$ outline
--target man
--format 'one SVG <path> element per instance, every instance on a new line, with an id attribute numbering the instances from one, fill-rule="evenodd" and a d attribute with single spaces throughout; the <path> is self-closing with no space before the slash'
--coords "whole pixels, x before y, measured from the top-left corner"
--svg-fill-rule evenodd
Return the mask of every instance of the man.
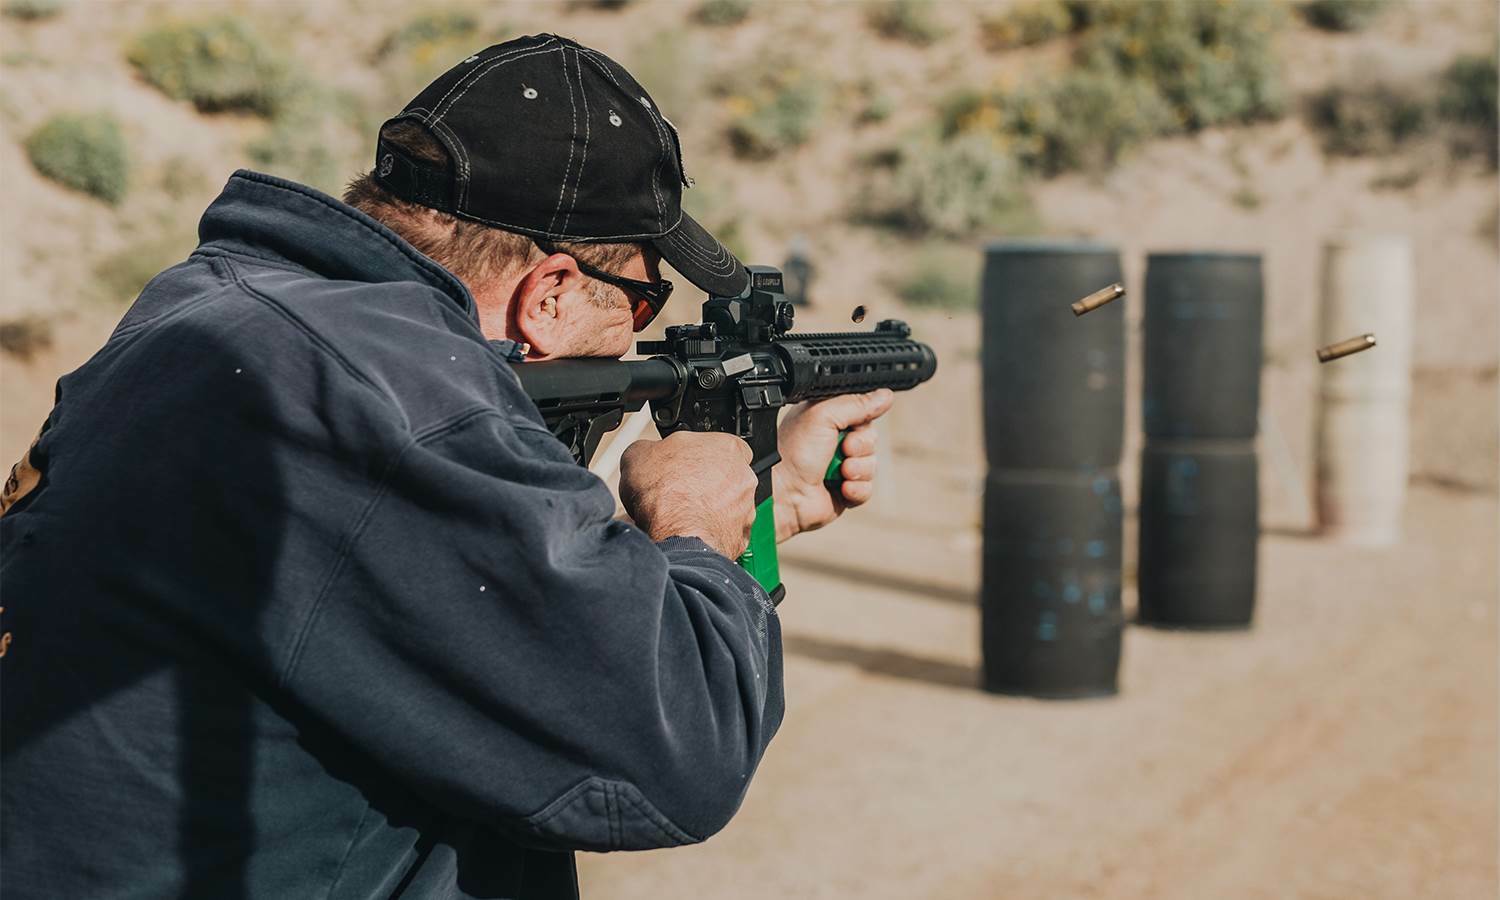
<path id="1" fill-rule="evenodd" d="M 240 171 L 202 218 L 199 249 L 150 283 L 96 356 L 59 382 L 57 405 L 6 492 L 0 535 L 4 557 L 3 764 L 0 805 L 6 896 L 280 898 L 575 897 L 572 851 L 667 847 L 704 840 L 732 816 L 783 713 L 779 623 L 762 590 L 731 561 L 746 545 L 755 483 L 745 442 L 725 434 L 681 434 L 631 447 L 622 462 L 621 497 L 634 523 L 613 520 L 613 498 L 546 430 L 510 367 L 562 356 L 618 356 L 667 299 L 660 259 L 703 290 L 735 294 L 747 283 L 742 264 L 679 209 L 684 175 L 675 131 L 632 77 L 604 55 L 547 34 L 489 47 L 442 76 L 382 129 L 375 171 L 351 185 L 346 204 L 281 179 Z M 781 538 L 824 524 L 869 496 L 875 461 L 869 423 L 891 404 L 885 393 L 829 399 L 784 422 L 776 486 Z M 822 485 L 822 466 L 846 426 L 844 485 L 836 503 Z"/>

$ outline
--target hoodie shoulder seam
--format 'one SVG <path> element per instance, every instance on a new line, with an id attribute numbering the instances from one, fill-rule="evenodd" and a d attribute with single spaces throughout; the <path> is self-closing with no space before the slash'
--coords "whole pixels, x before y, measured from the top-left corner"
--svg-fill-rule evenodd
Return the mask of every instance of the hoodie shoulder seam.
<path id="1" fill-rule="evenodd" d="M 236 285 L 252 298 L 257 300 L 277 314 L 307 337 L 310 343 L 338 363 L 350 376 L 388 402 L 400 415 L 403 423 L 409 432 L 411 426 L 403 408 L 387 391 L 382 388 L 368 375 L 283 303 L 250 284 L 235 267 L 232 259 L 225 255 L 226 269 Z"/>

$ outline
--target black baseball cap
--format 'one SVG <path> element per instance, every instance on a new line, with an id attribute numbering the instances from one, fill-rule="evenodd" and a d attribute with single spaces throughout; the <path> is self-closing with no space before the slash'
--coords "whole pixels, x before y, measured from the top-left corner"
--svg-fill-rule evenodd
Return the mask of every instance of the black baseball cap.
<path id="1" fill-rule="evenodd" d="M 470 56 L 435 80 L 382 128 L 400 121 L 419 124 L 447 150 L 451 161 L 446 165 L 420 160 L 383 140 L 378 143 L 375 172 L 378 182 L 397 196 L 456 216 L 548 241 L 649 243 L 686 279 L 710 294 L 737 296 L 749 282 L 745 267 L 728 249 L 681 209 L 682 190 L 692 185 L 683 168 L 678 133 L 649 95 L 623 67 L 601 53 L 556 35 L 540 34 L 500 43 Z"/>

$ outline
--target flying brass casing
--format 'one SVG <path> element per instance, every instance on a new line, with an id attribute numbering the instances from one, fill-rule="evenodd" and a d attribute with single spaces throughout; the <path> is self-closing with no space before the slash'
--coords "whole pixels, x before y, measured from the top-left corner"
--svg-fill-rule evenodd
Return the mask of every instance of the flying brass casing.
<path id="1" fill-rule="evenodd" d="M 1116 283 L 1095 292 L 1071 304 L 1070 308 L 1076 316 L 1081 316 L 1086 313 L 1112 302 L 1125 294 L 1125 289 L 1122 284 Z"/>
<path id="2" fill-rule="evenodd" d="M 1376 339 L 1374 334 L 1369 333 L 1334 343 L 1318 349 L 1317 354 L 1320 363 L 1324 363 L 1366 350 L 1376 345 Z"/>

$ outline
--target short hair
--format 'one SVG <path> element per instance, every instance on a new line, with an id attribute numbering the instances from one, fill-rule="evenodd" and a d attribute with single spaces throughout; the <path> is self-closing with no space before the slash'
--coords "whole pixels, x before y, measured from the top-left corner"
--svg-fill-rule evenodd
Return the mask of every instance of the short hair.
<path id="1" fill-rule="evenodd" d="M 372 170 L 353 179 L 344 192 L 344 202 L 385 224 L 423 254 L 438 262 L 471 287 L 487 284 L 514 269 L 542 259 L 543 253 L 529 236 L 469 220 L 402 199 L 380 185 Z M 451 168 L 451 159 L 446 149 L 423 127 L 406 119 L 387 124 L 380 132 L 381 139 L 418 160 L 436 163 Z M 644 248 L 638 243 L 553 242 L 557 249 L 595 267 L 610 271 L 628 261 Z M 607 303 L 607 290 L 590 292 L 598 302 Z"/>

